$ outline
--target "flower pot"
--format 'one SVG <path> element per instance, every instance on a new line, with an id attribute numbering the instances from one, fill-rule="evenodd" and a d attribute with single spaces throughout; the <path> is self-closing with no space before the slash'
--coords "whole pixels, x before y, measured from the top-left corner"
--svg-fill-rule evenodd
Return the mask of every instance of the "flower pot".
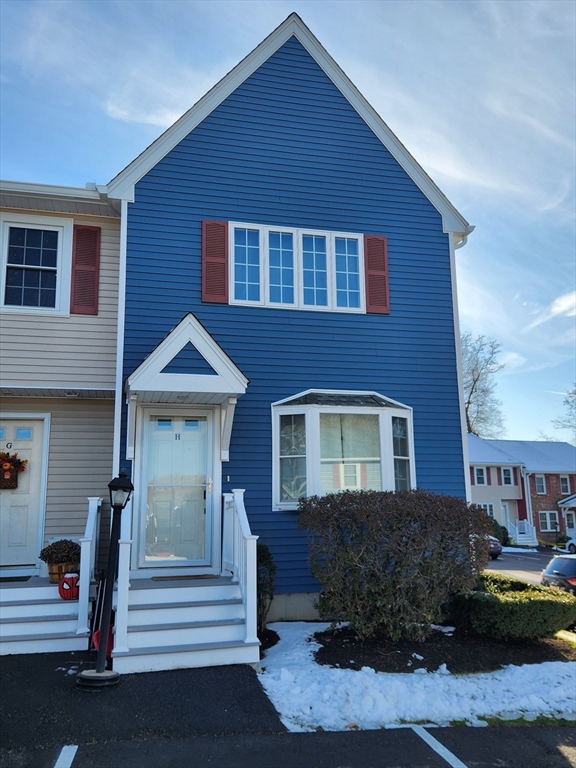
<path id="1" fill-rule="evenodd" d="M 50 583 L 59 584 L 60 580 L 68 573 L 77 572 L 79 569 L 79 563 L 59 563 L 55 564 L 47 564 Z"/>
<path id="2" fill-rule="evenodd" d="M 0 470 L 0 489 L 18 489 L 18 472 L 15 468 L 11 470 Z"/>

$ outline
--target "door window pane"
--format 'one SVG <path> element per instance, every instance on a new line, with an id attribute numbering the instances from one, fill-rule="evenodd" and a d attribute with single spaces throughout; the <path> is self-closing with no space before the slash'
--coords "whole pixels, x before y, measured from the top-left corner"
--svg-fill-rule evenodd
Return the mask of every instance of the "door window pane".
<path id="1" fill-rule="evenodd" d="M 381 490 L 381 465 L 379 431 L 379 419 L 378 415 L 358 414 L 336 414 L 320 413 L 321 490 L 322 494 L 334 492 L 344 489 L 360 489 Z"/>
<path id="2" fill-rule="evenodd" d="M 148 563 L 166 564 L 173 562 L 204 560 L 205 556 L 206 517 L 207 429 L 207 418 L 189 419 L 152 417 L 148 437 L 147 458 L 146 559 Z M 197 424 L 197 428 L 190 429 L 190 423 Z"/>

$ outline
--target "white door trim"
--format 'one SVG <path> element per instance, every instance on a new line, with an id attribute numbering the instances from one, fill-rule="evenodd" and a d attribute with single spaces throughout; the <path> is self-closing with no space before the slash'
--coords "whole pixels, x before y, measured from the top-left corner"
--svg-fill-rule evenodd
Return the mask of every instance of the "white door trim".
<path id="1" fill-rule="evenodd" d="M 205 405 L 189 403 L 183 404 L 161 404 L 147 403 L 137 405 L 136 424 L 136 452 L 133 464 L 133 482 L 135 490 L 132 508 L 132 531 L 131 578 L 149 578 L 153 576 L 171 575 L 204 574 L 219 575 L 221 570 L 221 533 L 222 517 L 221 510 L 222 488 L 221 445 L 221 409 L 219 405 Z M 140 567 L 139 560 L 142 537 L 142 523 L 140 511 L 140 503 L 143 484 L 143 455 L 145 426 L 151 413 L 176 415 L 179 411 L 188 412 L 210 413 L 213 433 L 212 440 L 212 526 L 210 564 L 203 566 L 162 567 L 148 568 Z"/>
<path id="2" fill-rule="evenodd" d="M 48 468 L 48 458 L 50 439 L 51 413 L 21 412 L 7 412 L 1 411 L 0 420 L 36 420 L 44 422 L 40 479 L 40 488 L 37 537 L 37 548 L 36 565 L 32 567 L 28 566 L 22 567 L 2 567 L 2 575 L 7 577 L 22 575 L 39 575 L 42 565 L 38 556 L 43 546 L 46 515 Z M 5 446 L 7 441 L 3 441 L 0 445 L 3 450 L 8 450 Z"/>

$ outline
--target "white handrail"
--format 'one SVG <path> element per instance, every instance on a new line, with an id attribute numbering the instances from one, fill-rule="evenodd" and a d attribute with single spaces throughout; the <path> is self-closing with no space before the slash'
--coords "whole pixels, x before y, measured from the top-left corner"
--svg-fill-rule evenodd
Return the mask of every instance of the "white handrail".
<path id="1" fill-rule="evenodd" d="M 102 497 L 88 497 L 88 513 L 84 536 L 80 540 L 81 551 L 80 562 L 79 596 L 77 634 L 85 634 L 90 632 L 88 624 L 90 585 L 94 575 L 95 561 L 99 530 L 99 513 L 102 502 Z"/>
<path id="2" fill-rule="evenodd" d="M 245 610 L 245 623 L 246 631 L 244 643 L 258 643 L 257 630 L 257 554 L 256 543 L 259 537 L 251 533 L 244 503 L 244 489 L 233 489 L 232 493 L 223 494 L 224 499 L 223 520 L 222 573 L 231 573 L 233 580 L 237 581 L 239 585 Z"/>
<path id="3" fill-rule="evenodd" d="M 130 561 L 132 518 L 132 502 L 130 501 L 122 513 L 118 555 L 117 597 L 114 634 L 114 646 L 113 653 L 128 652 L 128 610 L 130 583 Z"/>

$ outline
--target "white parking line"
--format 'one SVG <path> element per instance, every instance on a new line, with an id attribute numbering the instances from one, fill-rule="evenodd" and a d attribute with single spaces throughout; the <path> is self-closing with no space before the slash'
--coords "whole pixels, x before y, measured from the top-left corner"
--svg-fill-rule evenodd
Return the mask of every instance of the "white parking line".
<path id="1" fill-rule="evenodd" d="M 67 745 L 62 748 L 59 756 L 54 768 L 71 768 L 75 755 L 78 749 L 78 745 Z"/>
<path id="2" fill-rule="evenodd" d="M 424 727 L 415 725 L 416 726 L 412 726 L 413 731 L 419 736 L 439 755 L 453 768 L 468 768 L 465 764 L 454 755 L 428 732 Z"/>

